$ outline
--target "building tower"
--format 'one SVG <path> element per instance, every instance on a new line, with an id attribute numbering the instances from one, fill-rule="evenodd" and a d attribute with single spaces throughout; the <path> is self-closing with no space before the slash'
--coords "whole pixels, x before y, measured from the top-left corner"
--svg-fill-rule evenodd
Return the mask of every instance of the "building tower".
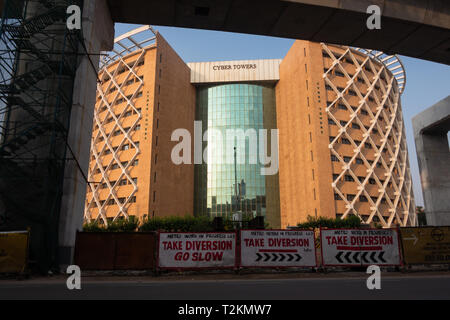
<path id="1" fill-rule="evenodd" d="M 405 72 L 399 58 L 374 51 L 300 41 L 296 41 L 280 66 L 280 80 L 277 86 L 277 121 L 280 132 L 280 174 L 281 226 L 292 225 L 305 220 L 307 216 L 345 217 L 356 214 L 366 223 L 376 222 L 385 227 L 416 224 L 415 210 L 400 97 L 405 85 Z"/>
<path id="2" fill-rule="evenodd" d="M 376 223 L 384 227 L 416 225 L 416 217 L 400 98 L 405 86 L 405 70 L 397 56 L 374 51 L 297 40 L 283 59 L 203 62 L 184 63 L 160 35 L 147 26 L 138 29 L 116 39 L 116 49 L 105 61 L 100 72 L 92 142 L 90 171 L 85 213 L 86 220 L 99 219 L 105 222 L 119 217 L 181 215 L 188 214 L 230 217 L 235 211 L 264 217 L 272 228 L 285 228 L 306 220 L 308 216 L 338 218 L 356 215 L 365 223 Z M 189 133 L 190 152 L 189 160 L 176 164 L 172 158 L 173 148 L 181 142 L 171 135 L 177 128 Z M 269 165 L 260 162 L 260 150 L 267 147 L 267 157 L 278 150 L 276 172 L 264 176 L 261 170 Z M 272 130 L 278 130 L 278 149 L 272 150 Z M 228 140 L 227 130 L 241 130 Z M 265 142 L 259 141 L 261 130 L 266 132 Z M 236 157 L 239 161 L 233 162 L 233 147 L 236 147 Z"/>
<path id="3" fill-rule="evenodd" d="M 161 36 L 149 26 L 143 26 L 115 39 L 114 51 L 104 59 L 99 74 L 98 94 L 95 108 L 89 172 L 89 184 L 86 197 L 85 220 L 99 220 L 106 224 L 110 221 L 123 217 L 136 216 L 136 217 L 193 214 L 193 165 L 176 166 L 171 160 L 171 151 L 175 143 L 171 141 L 171 133 L 178 128 L 186 128 L 192 131 L 194 118 L 195 102 L 195 92 L 189 81 L 190 71 L 186 65 Z"/>

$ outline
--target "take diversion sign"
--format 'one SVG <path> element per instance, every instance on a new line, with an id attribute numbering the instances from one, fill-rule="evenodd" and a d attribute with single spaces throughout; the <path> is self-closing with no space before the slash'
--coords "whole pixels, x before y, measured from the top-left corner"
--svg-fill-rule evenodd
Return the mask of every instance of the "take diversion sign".
<path id="1" fill-rule="evenodd" d="M 241 230 L 241 238 L 240 242 L 241 246 L 241 261 L 240 265 L 243 267 L 316 267 L 316 258 L 314 236 L 314 231 L 267 230 Z"/>
<path id="2" fill-rule="evenodd" d="M 396 229 L 321 229 L 321 242 L 323 266 L 354 266 L 383 265 L 396 266 L 401 264 L 399 241 L 398 233 Z"/>
<path id="3" fill-rule="evenodd" d="M 169 233 L 161 232 L 159 235 L 158 260 L 158 266 L 163 269 L 181 269 L 185 268 L 189 269 L 206 268 L 233 268 L 236 264 L 236 233 L 209 232 L 205 233 Z"/>

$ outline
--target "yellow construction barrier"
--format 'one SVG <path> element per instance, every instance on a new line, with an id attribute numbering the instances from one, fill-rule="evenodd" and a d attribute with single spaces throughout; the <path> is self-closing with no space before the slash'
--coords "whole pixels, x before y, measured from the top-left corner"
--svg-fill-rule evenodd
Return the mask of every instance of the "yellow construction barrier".
<path id="1" fill-rule="evenodd" d="M 27 263 L 29 235 L 29 231 L 17 231 L 13 232 L 0 232 L 0 273 L 19 273 L 24 271 Z"/>
<path id="2" fill-rule="evenodd" d="M 400 228 L 401 238 L 405 263 L 408 264 L 450 264 L 450 227 L 433 227 L 410 227 Z"/>

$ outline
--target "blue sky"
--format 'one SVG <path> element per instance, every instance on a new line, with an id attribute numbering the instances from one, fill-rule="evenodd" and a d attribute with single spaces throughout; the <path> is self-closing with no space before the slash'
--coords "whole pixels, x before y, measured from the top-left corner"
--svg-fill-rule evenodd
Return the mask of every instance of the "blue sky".
<path id="1" fill-rule="evenodd" d="M 155 29 L 159 31 L 185 62 L 256 59 L 272 59 L 283 58 L 295 40 L 252 35 L 233 33 L 191 29 L 154 26 Z M 423 200 L 412 129 L 411 121 L 412 117 L 444 98 L 450 94 L 450 66 L 421 60 L 408 57 L 400 56 L 406 70 L 406 88 L 402 96 L 402 105 L 406 130 L 411 169 L 413 177 L 415 199 L 417 205 L 423 205 Z M 116 36 L 138 27 L 137 25 L 121 24 L 116 24 Z"/>

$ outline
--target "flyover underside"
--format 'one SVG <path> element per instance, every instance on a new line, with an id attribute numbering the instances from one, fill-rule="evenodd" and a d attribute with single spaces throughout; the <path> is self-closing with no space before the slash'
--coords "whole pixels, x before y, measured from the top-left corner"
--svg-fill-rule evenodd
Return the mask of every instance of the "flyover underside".
<path id="1" fill-rule="evenodd" d="M 391 54 L 396 53 L 442 63 L 450 64 L 450 31 L 445 22 L 433 25 L 411 19 L 407 20 L 386 16 L 382 17 L 380 30 L 369 30 L 366 26 L 368 15 L 363 11 L 351 11 L 347 9 L 328 7 L 287 1 L 269 0 L 215 0 L 209 1 L 187 0 L 182 1 L 170 0 L 108 0 L 112 18 L 115 22 L 172 26 L 236 32 L 299 39 L 375 49 Z M 418 16 L 423 12 L 427 16 L 438 15 L 440 22 L 447 14 L 450 18 L 450 3 L 438 1 L 439 5 L 435 5 L 432 9 L 408 7 L 407 12 L 417 10 Z M 404 6 L 396 6 L 400 10 L 405 10 Z"/>

